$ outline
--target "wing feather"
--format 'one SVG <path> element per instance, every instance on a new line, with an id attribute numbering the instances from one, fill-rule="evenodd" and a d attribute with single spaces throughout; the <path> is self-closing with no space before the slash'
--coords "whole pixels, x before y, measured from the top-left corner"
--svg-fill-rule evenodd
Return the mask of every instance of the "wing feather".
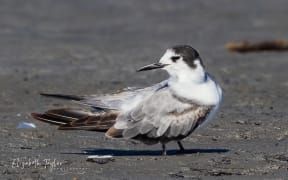
<path id="1" fill-rule="evenodd" d="M 166 88 L 167 86 L 168 81 L 166 80 L 152 86 L 144 88 L 137 88 L 135 87 L 131 88 L 127 88 L 121 91 L 116 92 L 118 93 L 99 95 L 89 95 L 79 96 L 73 95 L 57 94 L 45 93 L 41 93 L 41 95 L 48 97 L 52 97 L 61 99 L 72 100 L 80 104 L 87 105 L 96 109 L 97 110 L 102 110 L 106 111 L 115 110 L 126 110 L 133 107 L 137 107 L 135 106 L 144 99 L 143 98 L 147 97 L 153 94 L 154 92 L 160 90 L 158 89 Z"/>
<path id="2" fill-rule="evenodd" d="M 116 111 L 104 112 L 97 112 L 91 113 L 93 112 L 88 111 L 73 109 L 69 109 L 61 108 L 63 109 L 58 109 L 50 110 L 42 114 L 36 113 L 32 113 L 31 116 L 35 119 L 48 123 L 56 125 L 58 125 L 60 130 L 72 130 L 76 129 L 83 130 L 104 131 L 108 130 L 111 127 L 115 124 L 116 117 L 120 114 Z"/>
<path id="3" fill-rule="evenodd" d="M 167 85 L 167 80 L 166 80 L 159 83 L 149 87 L 143 88 L 127 88 L 121 91 L 114 94 L 94 95 L 81 96 L 82 99 L 79 102 L 79 103 L 91 106 L 96 108 L 112 110 L 126 110 L 127 108 L 131 108 L 137 105 L 141 100 L 147 96 L 149 96 L 159 89 L 165 88 Z"/>
<path id="4" fill-rule="evenodd" d="M 158 139 L 167 136 L 167 138 L 176 138 L 179 136 L 186 136 L 190 134 L 203 121 L 210 112 L 212 107 L 210 106 L 197 105 L 196 103 L 187 102 L 182 101 L 177 98 L 175 98 L 171 91 L 167 88 L 168 89 L 163 89 L 156 92 L 148 98 L 144 100 L 140 103 L 134 108 L 127 112 L 121 113 L 116 120 L 114 127 L 117 129 L 123 129 L 123 134 L 124 138 L 134 138 L 146 136 L 150 138 Z"/>

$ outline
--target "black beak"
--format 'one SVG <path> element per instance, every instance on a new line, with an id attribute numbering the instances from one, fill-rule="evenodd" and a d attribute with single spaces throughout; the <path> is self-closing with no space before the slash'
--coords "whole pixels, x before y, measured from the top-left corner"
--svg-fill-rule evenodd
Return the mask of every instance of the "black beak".
<path id="1" fill-rule="evenodd" d="M 162 68 L 168 65 L 166 64 L 159 63 L 155 63 L 153 64 L 147 65 L 137 70 L 137 72 L 144 71 L 146 71 L 154 69 Z"/>

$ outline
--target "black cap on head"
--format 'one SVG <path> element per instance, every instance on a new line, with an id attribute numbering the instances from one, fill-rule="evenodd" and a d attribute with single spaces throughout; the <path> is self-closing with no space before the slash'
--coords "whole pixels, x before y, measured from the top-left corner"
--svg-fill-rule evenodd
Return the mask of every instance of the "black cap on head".
<path id="1" fill-rule="evenodd" d="M 199 59 L 200 62 L 203 67 L 203 64 L 200 58 L 199 53 L 195 49 L 188 45 L 176 45 L 171 48 L 175 53 L 180 55 L 184 58 L 183 59 L 190 67 L 194 68 L 197 66 L 194 63 L 195 60 L 198 59 Z"/>

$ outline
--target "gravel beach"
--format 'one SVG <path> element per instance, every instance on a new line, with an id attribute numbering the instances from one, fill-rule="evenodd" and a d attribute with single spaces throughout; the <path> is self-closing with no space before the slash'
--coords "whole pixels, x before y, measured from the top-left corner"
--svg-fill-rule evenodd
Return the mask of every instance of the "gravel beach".
<path id="1" fill-rule="evenodd" d="M 187 179 L 208 180 L 212 179 L 239 180 L 246 179 L 273 180 L 288 179 L 288 108 L 288 52 L 265 52 L 240 54 L 229 52 L 224 48 L 226 42 L 241 40 L 258 41 L 276 39 L 288 39 L 288 1 L 281 0 L 271 1 L 254 0 L 248 1 L 209 0 L 173 1 L 147 0 L 143 1 L 123 0 L 92 1 L 86 0 L 31 0 L 27 1 L 15 0 L 1 0 L 0 5 L 0 123 L 0 179 L 19 179 L 23 180 L 38 179 L 44 180 L 61 179 L 79 180 L 84 179 Z M 176 44 L 189 44 L 199 51 L 208 70 L 222 86 L 224 91 L 224 98 L 221 109 L 216 118 L 205 127 L 197 130 L 182 142 L 188 151 L 180 155 L 175 152 L 178 148 L 176 142 L 168 144 L 168 156 L 161 156 L 161 145 L 148 146 L 134 141 L 106 139 L 102 133 L 82 131 L 60 131 L 54 126 L 32 120 L 29 114 L 33 112 L 42 112 L 48 109 L 64 107 L 80 107 L 70 102 L 41 97 L 40 92 L 75 94 L 93 94 L 110 92 L 130 86 L 138 86 L 143 87 L 161 81 L 167 77 L 166 72 L 158 71 L 136 73 L 136 69 L 144 65 L 158 61 L 165 49 Z M 34 122 L 37 128 L 27 129 L 16 128 L 22 122 Z M 88 155 L 114 155 L 110 158 L 87 161 Z"/>

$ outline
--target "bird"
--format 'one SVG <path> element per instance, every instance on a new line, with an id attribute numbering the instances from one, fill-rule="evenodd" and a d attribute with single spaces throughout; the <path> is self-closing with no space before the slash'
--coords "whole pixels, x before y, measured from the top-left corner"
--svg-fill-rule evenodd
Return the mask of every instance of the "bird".
<path id="1" fill-rule="evenodd" d="M 166 144 L 172 141 L 177 142 L 180 152 L 186 151 L 181 141 L 198 128 L 210 121 L 218 110 L 222 99 L 222 90 L 220 86 L 207 71 L 197 50 L 189 45 L 176 45 L 167 49 L 158 62 L 143 67 L 137 70 L 139 72 L 157 69 L 165 70 L 168 74 L 169 78 L 151 86 L 142 88 L 127 88 L 115 93 L 92 95 L 68 95 L 60 94 L 42 93 L 43 96 L 71 100 L 86 106 L 84 109 L 68 108 L 62 108 L 49 110 L 44 113 L 31 113 L 32 118 L 38 120 L 51 124 L 58 125 L 58 129 L 63 130 L 85 130 L 105 133 L 105 137 L 116 139 L 120 138 L 136 140 L 148 145 L 158 144 L 162 144 L 162 155 L 167 155 Z"/>

